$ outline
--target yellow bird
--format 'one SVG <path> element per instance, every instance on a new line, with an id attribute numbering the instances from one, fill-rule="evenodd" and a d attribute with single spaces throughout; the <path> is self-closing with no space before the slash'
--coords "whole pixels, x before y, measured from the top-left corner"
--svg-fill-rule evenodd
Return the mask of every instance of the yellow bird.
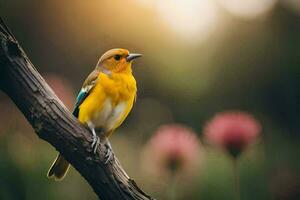
<path id="1" fill-rule="evenodd" d="M 79 121 L 90 129 L 93 135 L 92 149 L 95 153 L 100 142 L 107 146 L 107 150 L 105 164 L 109 161 L 112 155 L 112 150 L 111 145 L 107 138 L 113 133 L 115 129 L 121 125 L 131 110 L 136 97 L 137 86 L 136 85 L 136 81 L 132 73 L 132 61 L 142 55 L 140 54 L 134 54 L 125 49 L 111 49 L 101 56 L 95 68 L 86 79 L 78 95 L 73 114 Z M 48 178 L 54 177 L 57 180 L 62 180 L 65 176 L 69 168 L 69 163 L 59 154 L 50 168 L 47 174 Z M 102 130 L 99 132 L 96 130 Z"/>

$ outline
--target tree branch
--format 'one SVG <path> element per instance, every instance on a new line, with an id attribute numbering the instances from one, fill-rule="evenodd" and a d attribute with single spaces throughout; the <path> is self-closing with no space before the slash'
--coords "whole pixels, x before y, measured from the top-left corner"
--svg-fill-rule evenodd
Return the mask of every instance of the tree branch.
<path id="1" fill-rule="evenodd" d="M 79 172 L 88 182 L 100 199 L 105 200 L 140 200 L 153 199 L 144 193 L 126 173 L 121 166 L 117 158 L 113 159 L 106 164 L 103 161 L 106 149 L 104 145 L 100 144 L 96 155 L 92 153 L 91 145 L 92 139 L 92 134 L 77 121 L 58 98 L 36 70 L 11 32 L 0 18 L 0 88 L 9 96 L 24 115 L 33 127 L 37 135 L 48 142 L 58 150 Z"/>

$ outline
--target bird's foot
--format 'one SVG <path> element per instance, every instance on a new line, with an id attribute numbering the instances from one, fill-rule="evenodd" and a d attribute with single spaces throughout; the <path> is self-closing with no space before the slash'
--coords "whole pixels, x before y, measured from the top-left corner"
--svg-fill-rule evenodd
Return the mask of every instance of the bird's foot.
<path id="1" fill-rule="evenodd" d="M 100 139 L 97 135 L 93 135 L 93 141 L 91 146 L 93 150 L 93 153 L 96 154 L 96 152 L 100 143 Z"/>
<path id="2" fill-rule="evenodd" d="M 96 154 L 96 152 L 100 143 L 100 138 L 97 136 L 93 136 L 93 140 L 91 146 L 94 154 Z"/>
<path id="3" fill-rule="evenodd" d="M 88 124 L 88 126 L 92 132 L 92 135 L 93 139 L 92 144 L 91 146 L 94 154 L 96 154 L 96 152 L 100 143 L 100 139 L 97 135 L 96 133 L 94 124 L 91 122 L 86 123 Z"/>
<path id="4" fill-rule="evenodd" d="M 104 163 L 107 164 L 108 162 L 109 161 L 113 159 L 114 155 L 112 148 L 112 147 L 109 141 L 108 140 L 105 144 L 106 148 L 105 158 L 104 159 Z"/>

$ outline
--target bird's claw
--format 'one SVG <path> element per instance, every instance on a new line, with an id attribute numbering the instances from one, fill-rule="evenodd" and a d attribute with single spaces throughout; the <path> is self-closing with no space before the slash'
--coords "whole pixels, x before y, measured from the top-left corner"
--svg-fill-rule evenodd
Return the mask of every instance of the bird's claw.
<path id="1" fill-rule="evenodd" d="M 87 124 L 90 129 L 91 130 L 93 139 L 92 144 L 91 146 L 94 154 L 96 154 L 96 152 L 100 143 L 100 139 L 97 135 L 95 130 L 95 126 L 92 122 L 88 122 Z"/>
<path id="2" fill-rule="evenodd" d="M 108 162 L 108 161 L 112 160 L 112 159 L 114 156 L 114 154 L 111 146 L 109 142 L 108 141 L 105 145 L 106 147 L 106 151 L 104 159 L 104 163 L 107 164 Z"/>
<path id="3" fill-rule="evenodd" d="M 91 146 L 93 150 L 93 153 L 96 154 L 96 152 L 100 143 L 100 138 L 96 135 L 94 136 L 93 137 L 93 141 Z"/>

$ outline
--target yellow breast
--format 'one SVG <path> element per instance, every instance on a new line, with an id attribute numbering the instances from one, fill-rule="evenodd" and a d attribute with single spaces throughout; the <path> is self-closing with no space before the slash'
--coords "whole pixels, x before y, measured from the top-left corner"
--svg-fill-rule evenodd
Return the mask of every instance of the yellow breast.
<path id="1" fill-rule="evenodd" d="M 135 80 L 131 73 L 130 74 L 120 73 L 116 74 L 112 74 L 111 77 L 107 76 L 106 74 L 100 73 L 98 80 L 96 84 L 89 95 L 81 105 L 79 111 L 79 121 L 82 123 L 87 124 L 88 120 L 92 122 L 98 127 L 104 128 L 106 132 L 110 132 L 122 124 L 125 119 L 129 113 L 133 105 L 137 89 Z"/>

